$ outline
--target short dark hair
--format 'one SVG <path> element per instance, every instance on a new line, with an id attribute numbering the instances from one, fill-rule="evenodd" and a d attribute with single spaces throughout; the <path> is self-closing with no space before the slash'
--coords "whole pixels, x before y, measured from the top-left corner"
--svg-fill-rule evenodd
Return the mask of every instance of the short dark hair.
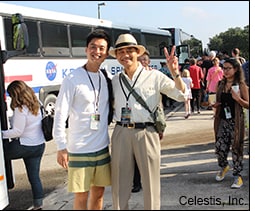
<path id="1" fill-rule="evenodd" d="M 191 66 L 192 65 L 195 65 L 197 62 L 198 61 L 194 58 L 190 58 L 189 62 Z"/>
<path id="2" fill-rule="evenodd" d="M 86 44 L 87 48 L 92 39 L 97 38 L 101 38 L 106 40 L 107 42 L 107 50 L 109 50 L 111 45 L 111 38 L 108 33 L 105 30 L 98 28 L 96 29 L 95 29 L 91 32 L 88 34 L 87 39 L 87 40 Z"/>
<path id="3" fill-rule="evenodd" d="M 232 51 L 233 54 L 234 52 L 234 55 L 239 55 L 240 54 L 240 50 L 237 48 L 233 48 Z"/>
<path id="4" fill-rule="evenodd" d="M 187 57 L 184 61 L 184 63 L 188 63 L 189 61 L 189 59 Z"/>

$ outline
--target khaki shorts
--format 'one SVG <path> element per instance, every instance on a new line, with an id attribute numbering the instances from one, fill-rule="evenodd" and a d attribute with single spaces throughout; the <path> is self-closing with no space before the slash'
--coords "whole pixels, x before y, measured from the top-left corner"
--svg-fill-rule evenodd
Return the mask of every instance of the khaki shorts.
<path id="1" fill-rule="evenodd" d="M 90 153 L 78 154 L 69 153 L 68 180 L 68 192 L 85 192 L 89 191 L 91 186 L 98 186 L 103 187 L 111 185 L 111 181 L 110 160 L 109 150 L 108 147 L 106 148 L 94 153 Z"/>

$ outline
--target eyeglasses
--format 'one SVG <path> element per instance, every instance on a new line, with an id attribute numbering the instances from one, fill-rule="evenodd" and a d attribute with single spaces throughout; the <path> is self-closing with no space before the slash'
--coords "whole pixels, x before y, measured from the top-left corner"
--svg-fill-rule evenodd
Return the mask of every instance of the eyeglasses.
<path id="1" fill-rule="evenodd" d="M 228 71 L 234 68 L 232 67 L 223 67 L 223 71 Z"/>

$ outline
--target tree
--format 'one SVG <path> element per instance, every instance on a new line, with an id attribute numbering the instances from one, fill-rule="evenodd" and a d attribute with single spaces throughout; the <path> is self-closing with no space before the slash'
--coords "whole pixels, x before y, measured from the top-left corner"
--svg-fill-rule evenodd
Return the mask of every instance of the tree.
<path id="1" fill-rule="evenodd" d="M 208 45 L 209 49 L 215 50 L 219 52 L 223 52 L 224 51 L 228 52 L 229 55 L 231 55 L 231 50 L 236 47 L 240 49 L 240 55 L 246 59 L 246 60 L 250 60 L 250 46 L 249 25 L 248 25 L 243 28 L 243 29 L 239 27 L 234 28 L 230 28 L 225 32 L 220 33 L 219 35 L 215 35 L 213 38 L 209 38 L 210 41 Z"/>
<path id="2" fill-rule="evenodd" d="M 203 51 L 202 47 L 202 43 L 201 40 L 196 39 L 196 38 L 193 37 L 189 40 L 185 40 L 184 39 L 183 44 L 185 44 L 189 45 L 190 49 L 190 53 L 192 57 L 196 58 L 201 55 L 202 55 Z"/>

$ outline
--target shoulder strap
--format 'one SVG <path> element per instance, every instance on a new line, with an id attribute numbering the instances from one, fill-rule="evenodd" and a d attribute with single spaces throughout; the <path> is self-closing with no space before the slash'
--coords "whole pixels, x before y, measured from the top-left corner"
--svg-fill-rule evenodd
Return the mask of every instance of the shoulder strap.
<path id="1" fill-rule="evenodd" d="M 108 125 L 112 122 L 113 118 L 114 109 L 113 108 L 113 103 L 114 99 L 113 94 L 113 89 L 111 79 L 109 78 L 105 69 L 100 69 L 101 73 L 102 72 L 106 79 L 108 88 L 109 102 L 109 106 L 108 121 Z"/>
<path id="2" fill-rule="evenodd" d="M 127 88 L 131 93 L 137 101 L 138 102 L 147 110 L 151 113 L 153 112 L 151 111 L 146 103 L 137 92 L 133 89 L 132 88 L 128 82 L 123 74 L 124 73 L 120 73 L 120 77 L 124 83 Z"/>

